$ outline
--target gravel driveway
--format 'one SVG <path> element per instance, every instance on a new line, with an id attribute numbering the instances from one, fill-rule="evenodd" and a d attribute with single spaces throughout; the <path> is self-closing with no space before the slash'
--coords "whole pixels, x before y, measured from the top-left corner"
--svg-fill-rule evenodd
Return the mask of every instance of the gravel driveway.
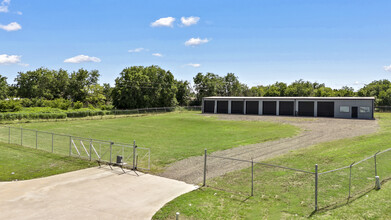
<path id="1" fill-rule="evenodd" d="M 272 141 L 237 147 L 230 149 L 212 153 L 212 155 L 230 157 L 249 160 L 252 158 L 256 161 L 260 161 L 290 152 L 292 150 L 308 147 L 319 143 L 358 136 L 373 133 L 377 131 L 379 127 L 376 120 L 371 120 L 324 118 L 289 117 L 277 116 L 260 116 L 238 115 L 216 115 L 204 114 L 205 117 L 216 116 L 222 120 L 240 120 L 263 121 L 282 123 L 290 124 L 301 128 L 301 132 L 297 136 Z M 185 159 L 174 163 L 159 175 L 193 184 L 198 184 L 202 182 L 203 176 L 203 168 L 204 160 L 202 155 Z M 236 162 L 234 161 L 225 162 L 223 167 L 221 159 L 212 158 L 208 157 L 208 170 L 207 177 L 211 178 L 223 175 L 226 173 L 245 168 L 249 166 L 249 163 Z"/>

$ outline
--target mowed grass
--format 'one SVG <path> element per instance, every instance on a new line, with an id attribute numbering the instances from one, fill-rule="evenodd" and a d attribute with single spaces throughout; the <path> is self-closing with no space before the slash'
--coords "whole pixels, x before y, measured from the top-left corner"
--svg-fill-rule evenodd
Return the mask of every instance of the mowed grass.
<path id="1" fill-rule="evenodd" d="M 49 176 L 90 167 L 97 165 L 91 162 L 72 157 L 65 156 L 61 156 L 43 151 L 16 145 L 0 143 L 0 181 L 26 180 L 36 178 Z"/>
<path id="2" fill-rule="evenodd" d="M 135 117 L 112 119 L 51 122 L 30 123 L 20 124 L 21 127 L 45 131 L 73 135 L 81 137 L 91 138 L 133 144 L 133 140 L 136 140 L 138 146 L 143 147 L 151 148 L 151 160 L 152 170 L 157 171 L 171 163 L 192 156 L 201 155 L 206 147 L 210 152 L 227 149 L 238 146 L 263 142 L 292 136 L 298 133 L 299 129 L 291 125 L 256 121 L 234 121 L 220 120 L 215 117 L 202 115 L 198 112 L 185 111 Z M 34 141 L 36 136 L 29 138 Z M 35 146 L 35 142 L 31 144 Z"/>
<path id="3" fill-rule="evenodd" d="M 357 219 L 380 218 L 387 219 L 390 215 L 390 204 L 389 199 L 391 187 L 388 181 L 380 191 L 371 191 L 375 185 L 374 160 L 371 159 L 352 168 L 352 183 L 350 203 L 346 203 L 349 193 L 349 168 L 340 171 L 319 176 L 319 192 L 318 203 L 320 210 L 313 214 L 314 208 L 314 175 L 258 165 L 254 166 L 254 196 L 250 198 L 251 180 L 251 169 L 245 169 L 227 174 L 207 181 L 208 186 L 181 196 L 170 202 L 154 215 L 154 219 L 174 219 L 176 211 L 181 213 L 181 219 L 282 219 L 303 218 L 338 219 Z M 319 172 L 321 172 L 348 165 L 355 161 L 359 161 L 377 152 L 391 147 L 391 113 L 380 113 L 375 115 L 380 118 L 379 122 L 381 127 L 380 131 L 374 134 L 330 142 L 299 150 L 265 161 L 268 163 L 297 168 L 313 172 L 315 164 L 319 164 Z M 377 159 L 378 171 L 381 180 L 385 180 L 391 177 L 391 150 L 389 152 L 379 155 Z"/>

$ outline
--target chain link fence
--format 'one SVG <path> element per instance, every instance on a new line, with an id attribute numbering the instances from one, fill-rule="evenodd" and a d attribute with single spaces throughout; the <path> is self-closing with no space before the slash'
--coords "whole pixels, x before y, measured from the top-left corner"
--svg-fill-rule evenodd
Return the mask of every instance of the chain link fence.
<path id="1" fill-rule="evenodd" d="M 319 172 L 319 166 L 314 164 L 314 170 L 310 171 L 289 167 L 285 165 L 280 165 L 258 162 L 229 157 L 225 157 L 208 154 L 205 149 L 204 158 L 203 187 L 205 186 L 248 197 L 253 196 L 257 194 L 263 198 L 286 199 L 293 206 L 301 206 L 307 213 L 320 210 L 324 210 L 337 205 L 351 201 L 374 189 L 379 189 L 380 185 L 391 178 L 391 148 L 386 150 L 377 152 L 370 156 L 360 161 L 354 162 L 343 167 L 323 172 Z M 218 167 L 227 168 L 223 176 L 212 178 L 207 180 L 208 172 L 213 171 L 213 167 Z M 241 170 L 234 172 L 237 168 L 241 168 Z"/>
<path id="2" fill-rule="evenodd" d="M 14 144 L 46 151 L 61 155 L 74 156 L 93 161 L 97 161 L 100 163 L 116 164 L 125 167 L 133 169 L 150 170 L 150 158 L 151 154 L 149 148 L 139 147 L 137 146 L 135 141 L 131 144 L 116 143 L 111 141 L 100 140 L 67 135 L 35 130 L 30 129 L 5 126 L 0 126 L 0 141 L 5 143 Z"/>
<path id="3" fill-rule="evenodd" d="M 376 106 L 375 108 L 375 112 L 391 112 L 391 106 Z"/>

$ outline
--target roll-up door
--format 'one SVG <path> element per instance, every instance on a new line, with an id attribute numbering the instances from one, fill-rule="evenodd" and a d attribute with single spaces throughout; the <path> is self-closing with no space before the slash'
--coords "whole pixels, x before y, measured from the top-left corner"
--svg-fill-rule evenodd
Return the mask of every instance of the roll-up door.
<path id="1" fill-rule="evenodd" d="M 299 104 L 298 115 L 301 116 L 314 116 L 314 102 L 300 101 L 299 100 Z"/>
<path id="2" fill-rule="evenodd" d="M 231 104 L 231 114 L 244 114 L 244 101 L 232 101 Z"/>
<path id="3" fill-rule="evenodd" d="M 259 109 L 259 101 L 246 101 L 246 114 L 253 114 L 258 115 Z"/>
<path id="4" fill-rule="evenodd" d="M 205 100 L 204 103 L 204 113 L 214 113 L 214 109 L 215 101 L 211 101 Z"/>
<path id="5" fill-rule="evenodd" d="M 320 117 L 334 117 L 334 102 L 318 102 L 317 107 L 317 116 Z"/>
<path id="6" fill-rule="evenodd" d="M 276 101 L 263 101 L 263 114 L 266 115 L 276 115 Z"/>
<path id="7" fill-rule="evenodd" d="M 228 112 L 228 101 L 217 101 L 217 113 L 222 113 L 227 114 Z"/>
<path id="8" fill-rule="evenodd" d="M 292 101 L 280 101 L 279 104 L 279 115 L 287 115 L 291 116 L 294 115 L 294 102 Z"/>

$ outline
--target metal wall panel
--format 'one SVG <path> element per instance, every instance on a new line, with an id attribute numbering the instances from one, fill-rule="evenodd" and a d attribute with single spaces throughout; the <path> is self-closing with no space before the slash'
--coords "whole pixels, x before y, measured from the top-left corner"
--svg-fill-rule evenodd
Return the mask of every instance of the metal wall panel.
<path id="1" fill-rule="evenodd" d="M 244 101 L 232 101 L 231 104 L 231 114 L 244 114 Z"/>
<path id="2" fill-rule="evenodd" d="M 257 101 L 246 101 L 246 114 L 249 114 L 258 115 L 259 107 L 259 102 Z"/>
<path id="3" fill-rule="evenodd" d="M 209 101 L 205 100 L 204 103 L 204 113 L 214 113 L 214 109 L 215 101 Z"/>
<path id="4" fill-rule="evenodd" d="M 217 101 L 217 113 L 229 114 L 228 113 L 228 101 Z"/>
<path id="5" fill-rule="evenodd" d="M 334 102 L 322 102 L 318 101 L 317 108 L 317 116 L 320 117 L 334 117 Z"/>
<path id="6" fill-rule="evenodd" d="M 276 101 L 263 101 L 263 115 L 276 115 Z"/>
<path id="7" fill-rule="evenodd" d="M 293 116 L 294 114 L 294 102 L 292 101 L 280 101 L 279 104 L 279 115 L 286 115 Z"/>
<path id="8" fill-rule="evenodd" d="M 314 102 L 306 101 L 299 101 L 299 105 L 298 114 L 300 116 L 310 116 L 314 117 Z"/>

